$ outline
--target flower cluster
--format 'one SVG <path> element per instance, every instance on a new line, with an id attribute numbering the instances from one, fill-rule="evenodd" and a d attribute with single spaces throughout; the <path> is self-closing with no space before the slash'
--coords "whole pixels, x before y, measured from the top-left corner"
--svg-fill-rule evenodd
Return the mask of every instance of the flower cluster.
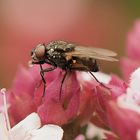
<path id="1" fill-rule="evenodd" d="M 138 35 L 139 33 L 139 20 L 136 24 L 136 28 L 130 33 L 128 38 L 127 57 L 121 60 L 121 65 L 124 73 L 125 81 L 131 80 L 127 83 L 116 75 L 109 75 L 99 72 L 94 74 L 100 82 L 98 82 L 87 72 L 68 71 L 65 79 L 63 83 L 62 82 L 65 74 L 64 70 L 59 69 L 46 73 L 44 77 L 46 81 L 46 88 L 45 95 L 43 95 L 43 85 L 40 73 L 40 67 L 37 66 L 27 69 L 22 66 L 20 66 L 12 86 L 8 91 L 7 98 L 7 104 L 10 123 L 13 128 L 5 131 L 10 136 L 20 139 L 27 139 L 31 140 L 44 138 L 49 136 L 51 134 L 50 138 L 54 140 L 62 139 L 65 140 L 85 140 L 91 138 L 97 138 L 109 140 L 140 140 L 140 89 L 139 85 L 140 81 L 140 73 L 139 62 L 140 52 L 138 47 L 139 43 Z M 0 114 L 0 129 L 1 137 L 6 140 L 7 136 L 4 131 L 7 126 L 3 120 L 3 114 Z M 29 119 L 31 123 L 36 124 L 28 132 L 24 124 L 27 118 L 33 116 L 34 119 Z M 5 112 L 3 105 L 2 95 L 0 93 L 0 112 Z M 16 136 L 17 132 L 24 134 L 22 135 Z M 99 134 L 94 134 L 98 129 Z M 46 63 L 43 67 L 49 67 Z M 36 133 L 32 132 L 35 128 Z M 35 134 L 34 138 L 31 137 Z M 53 134 L 54 138 L 51 137 Z"/>
<path id="2" fill-rule="evenodd" d="M 84 136 L 78 136 L 80 133 L 85 134 L 79 131 L 81 130 L 83 126 L 84 126 L 90 122 L 95 125 L 102 129 L 106 130 L 104 133 L 104 137 L 108 138 L 113 137 L 113 139 L 127 139 L 136 139 L 139 133 L 140 126 L 138 121 L 140 116 L 139 115 L 139 89 L 138 85 L 140 77 L 140 68 L 132 74 L 131 81 L 128 86 L 125 82 L 114 75 L 109 76 L 102 73 L 97 73 L 96 77 L 101 81 L 104 82 L 104 86 L 93 79 L 88 73 L 82 72 L 69 72 L 62 86 L 62 90 L 60 94 L 60 89 L 65 71 L 58 69 L 46 74 L 45 77 L 47 84 L 46 92 L 44 97 L 42 97 L 43 89 L 43 85 L 41 82 L 41 78 L 39 74 L 39 67 L 35 66 L 29 69 L 25 69 L 24 67 L 20 66 L 19 70 L 13 83 L 12 88 L 8 92 L 8 103 L 9 107 L 8 110 L 11 124 L 14 126 L 28 115 L 33 112 L 37 112 L 41 121 L 42 125 L 49 124 L 53 124 L 61 126 L 64 130 L 64 139 L 73 139 L 78 135 L 77 139 Z M 133 110 L 133 105 L 135 107 Z"/>
<path id="3" fill-rule="evenodd" d="M 90 83 L 86 82 L 79 82 L 84 80 L 83 76 L 82 78 L 83 73 L 69 72 L 68 73 L 64 82 L 63 85 L 62 84 L 62 80 L 64 76 L 65 72 L 59 69 L 46 74 L 45 77 L 47 85 L 46 91 L 44 97 L 42 96 L 43 92 L 43 83 L 41 83 L 41 79 L 39 70 L 40 70 L 38 66 L 33 66 L 35 67 L 28 69 L 23 68 L 25 67 L 20 66 L 19 70 L 13 83 L 12 88 L 8 92 L 8 100 L 9 108 L 8 110 L 11 124 L 13 126 L 19 122 L 32 112 L 37 112 L 40 117 L 42 124 L 55 124 L 61 126 L 65 130 L 66 138 L 67 136 L 67 130 L 70 129 L 68 133 L 72 132 L 70 139 L 72 139 L 77 136 L 81 127 L 81 124 L 86 124 L 90 120 L 95 109 L 94 96 L 94 91 L 95 87 L 99 85 L 99 83 L 95 82 L 93 78 Z M 75 128 L 75 131 L 68 127 L 70 126 Z M 93 87 L 89 88 L 89 86 L 92 86 L 92 82 L 94 82 Z M 62 85 L 62 90 L 60 92 L 61 85 Z"/>
<path id="4" fill-rule="evenodd" d="M 126 57 L 123 57 L 120 62 L 121 62 L 121 67 L 123 76 L 126 81 L 130 80 L 129 79 L 130 74 L 137 68 L 139 67 L 140 63 L 139 58 L 140 60 L 140 20 L 137 20 L 134 25 L 134 26 L 129 32 L 127 36 L 126 45 Z"/>

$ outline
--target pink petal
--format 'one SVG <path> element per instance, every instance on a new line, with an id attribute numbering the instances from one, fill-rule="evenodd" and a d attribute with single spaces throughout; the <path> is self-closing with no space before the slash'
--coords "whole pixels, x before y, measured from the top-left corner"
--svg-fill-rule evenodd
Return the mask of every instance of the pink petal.
<path id="1" fill-rule="evenodd" d="M 77 136 L 74 140 L 85 140 L 85 136 L 81 134 Z"/>
<path id="2" fill-rule="evenodd" d="M 138 62 L 140 61 L 136 61 L 129 58 L 122 58 L 120 62 L 122 73 L 124 80 L 128 82 L 129 80 L 129 78 L 132 72 L 137 68 L 138 68 L 140 63 Z"/>
<path id="3" fill-rule="evenodd" d="M 105 133 L 106 139 L 107 140 L 120 140 L 120 138 L 115 135 L 107 133 Z"/>
<path id="4" fill-rule="evenodd" d="M 46 81 L 47 85 L 53 81 L 59 74 L 60 71 L 62 71 L 58 68 L 52 71 L 48 72 L 47 71 L 44 75 L 44 77 Z M 39 81 L 42 80 L 40 73 L 40 66 L 38 65 L 33 65 L 33 67 L 27 70 L 29 71 L 29 72 L 35 80 L 35 81 Z M 44 70 L 45 69 L 52 67 L 51 65 L 45 64 L 42 66 Z"/>
<path id="5" fill-rule="evenodd" d="M 19 67 L 19 68 L 16 76 L 11 89 L 12 91 L 19 95 L 24 94 L 28 94 L 29 96 L 33 96 L 33 94 L 36 84 L 36 80 L 35 82 L 34 78 L 30 72 L 22 66 Z"/>
<path id="6" fill-rule="evenodd" d="M 108 85 L 112 93 L 111 92 L 111 96 L 115 99 L 121 95 L 125 93 L 126 93 L 126 91 L 128 86 L 125 82 L 115 75 L 111 75 L 111 80 Z"/>
<path id="7" fill-rule="evenodd" d="M 23 94 L 20 96 L 17 95 L 12 92 L 9 92 L 9 98 L 10 98 L 9 102 L 10 106 L 8 110 L 10 118 L 11 124 L 13 125 L 25 118 L 26 116 L 32 112 L 34 112 L 38 109 L 37 108 L 29 94 Z"/>
<path id="8" fill-rule="evenodd" d="M 126 91 L 126 89 L 128 86 L 124 81 L 117 76 L 113 74 L 111 75 L 111 79 L 109 83 L 109 84 L 114 86 L 119 87 L 123 90 Z"/>
<path id="9" fill-rule="evenodd" d="M 49 123 L 61 125 L 67 123 L 68 120 L 64 110 L 62 107 L 62 106 L 59 102 L 52 99 L 53 100 L 47 101 L 48 102 L 42 105 L 38 108 L 38 113 L 41 119 L 43 124 L 51 124 Z"/>
<path id="10" fill-rule="evenodd" d="M 133 111 L 126 109 L 125 109 L 118 107 L 116 103 L 114 102 L 109 102 L 108 104 L 107 111 L 108 121 L 112 129 L 121 139 L 130 140 L 136 140 L 136 134 L 138 129 L 140 129 L 140 114 L 137 113 Z"/>
<path id="11" fill-rule="evenodd" d="M 127 39 L 127 51 L 128 57 L 135 60 L 139 60 L 140 58 L 140 46 L 139 48 L 140 42 L 140 20 L 137 20 L 134 25 L 134 26 L 130 32 L 129 33 Z"/>
<path id="12" fill-rule="evenodd" d="M 40 106 L 42 103 L 43 85 L 44 86 L 40 75 L 40 68 L 39 66 L 35 66 L 29 69 L 26 69 L 22 66 L 20 66 L 18 71 L 11 89 L 10 90 L 8 95 L 8 101 L 10 104 L 9 113 L 10 111 L 10 117 L 12 125 L 18 122 L 24 118 L 29 114 L 32 112 L 36 111 L 38 106 Z M 57 76 L 60 70 L 58 69 L 54 71 L 49 73 L 46 73 L 44 77 L 46 78 L 47 85 L 51 83 L 53 79 Z M 47 65 L 43 66 L 46 67 L 50 67 Z"/>
<path id="13" fill-rule="evenodd" d="M 93 92 L 94 96 L 94 100 L 95 108 L 94 116 L 92 118 L 92 122 L 98 126 L 107 127 L 108 125 L 106 113 L 106 106 L 107 104 L 112 98 L 110 90 L 100 85 L 101 86 L 96 87 Z"/>
<path id="14" fill-rule="evenodd" d="M 90 89 L 85 87 L 84 91 L 82 91 L 82 94 L 80 100 L 79 116 L 79 121 L 83 124 L 87 123 L 91 118 L 93 114 L 93 113 L 95 110 L 95 106 L 94 97 L 93 90 Z"/>
<path id="15" fill-rule="evenodd" d="M 105 124 L 107 124 L 106 111 L 106 107 L 108 102 L 112 99 L 111 92 L 105 88 L 101 86 L 99 86 L 98 88 L 97 86 L 96 99 L 97 99 L 96 104 L 96 110 L 97 114 L 98 114 Z"/>
<path id="16" fill-rule="evenodd" d="M 68 74 L 62 86 L 62 90 L 61 97 L 60 99 L 60 89 L 62 82 L 61 82 L 63 78 L 64 74 L 65 73 L 60 72 L 59 76 L 52 82 L 48 86 L 46 92 L 44 104 L 39 107 L 38 112 L 41 118 L 43 123 L 52 123 L 61 125 L 66 123 L 69 120 L 74 119 L 74 116 L 75 118 L 78 111 L 79 105 L 79 97 L 80 99 L 79 92 L 80 88 L 78 83 L 76 77 L 75 73 L 72 72 Z"/>
<path id="17" fill-rule="evenodd" d="M 108 102 L 112 100 L 116 100 L 117 98 L 118 97 L 123 94 L 126 93 L 127 86 L 124 81 L 123 81 L 116 76 L 114 75 L 112 75 L 111 78 L 111 80 L 107 86 L 109 89 L 106 88 L 102 86 L 101 85 L 96 87 L 93 93 L 94 95 L 94 101 L 96 110 L 93 117 L 92 118 L 92 123 L 96 124 L 97 126 L 104 127 L 102 128 L 108 127 L 107 114 L 107 106 Z"/>

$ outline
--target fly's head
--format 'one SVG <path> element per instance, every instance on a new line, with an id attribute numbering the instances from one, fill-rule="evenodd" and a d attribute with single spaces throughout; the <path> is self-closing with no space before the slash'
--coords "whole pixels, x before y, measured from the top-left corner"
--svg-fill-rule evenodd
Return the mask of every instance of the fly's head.
<path id="1" fill-rule="evenodd" d="M 45 59 L 47 55 L 47 50 L 45 45 L 43 44 L 39 44 L 35 47 L 37 48 L 35 48 L 31 51 L 31 55 L 32 61 L 31 59 L 32 63 L 33 64 L 41 64 L 45 63 Z"/>

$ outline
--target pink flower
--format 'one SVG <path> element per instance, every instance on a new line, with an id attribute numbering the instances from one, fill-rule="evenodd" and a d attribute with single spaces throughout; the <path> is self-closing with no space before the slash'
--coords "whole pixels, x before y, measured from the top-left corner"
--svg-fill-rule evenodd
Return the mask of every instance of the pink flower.
<path id="1" fill-rule="evenodd" d="M 139 87 L 140 79 L 140 68 L 137 69 L 137 70 L 133 72 L 131 77 L 131 81 L 127 90 L 126 94 L 122 94 L 122 95 L 118 97 L 116 101 L 110 101 L 107 105 L 107 116 L 109 124 L 109 125 L 114 132 L 121 138 L 119 139 L 132 140 L 132 139 L 135 140 L 137 139 L 137 134 L 140 128 L 140 105 L 140 85 Z"/>
<path id="2" fill-rule="evenodd" d="M 78 130 L 73 133 L 72 140 L 78 135 L 79 129 L 81 129 L 81 124 L 85 124 L 91 119 L 92 115 L 95 110 L 94 98 L 93 89 L 100 83 L 95 82 L 92 77 L 93 85 L 92 83 L 85 85 L 76 77 L 81 77 L 75 72 L 68 72 L 66 78 L 63 83 L 61 93 L 60 89 L 65 72 L 59 69 L 49 72 L 45 74 L 46 86 L 47 84 L 45 95 L 46 96 L 42 97 L 43 89 L 43 83 L 41 83 L 42 80 L 40 74 L 40 69 L 37 65 L 29 69 L 26 69 L 22 66 L 20 66 L 14 81 L 11 88 L 8 92 L 8 102 L 9 106 L 8 110 L 10 118 L 11 125 L 13 126 L 22 120 L 32 112 L 37 112 L 40 117 L 42 124 L 56 124 L 60 126 L 64 126 L 66 130 L 69 125 L 75 127 L 75 123 Z M 49 65 L 44 65 L 45 68 Z"/>
<path id="3" fill-rule="evenodd" d="M 109 81 L 108 85 L 112 93 L 113 94 L 111 94 L 114 99 L 116 99 L 121 95 L 125 93 L 126 93 L 127 87 L 128 89 L 128 84 L 121 79 L 117 76 L 112 74 L 111 76 L 111 80 Z"/>
<path id="4" fill-rule="evenodd" d="M 8 97 L 8 103 L 10 104 L 9 111 L 10 116 L 12 125 L 18 122 L 24 118 L 29 114 L 32 112 L 37 111 L 38 106 L 41 104 L 42 100 L 43 87 L 42 85 L 39 89 L 38 86 L 40 85 L 41 81 L 40 73 L 39 71 L 39 67 L 35 67 L 28 70 L 21 66 L 20 66 L 15 79 L 11 88 L 8 92 L 9 92 Z M 54 77 L 59 73 L 54 71 L 49 74 L 47 72 L 46 76 L 48 76 L 47 84 L 49 84 L 52 79 L 52 74 Z"/>
<path id="5" fill-rule="evenodd" d="M 94 110 L 93 115 L 90 121 L 98 126 L 98 127 L 103 128 L 106 130 L 112 130 L 108 133 L 104 132 L 104 134 L 108 140 L 126 139 L 127 140 L 135 140 L 139 137 L 140 121 L 139 123 L 140 117 L 140 85 L 139 87 L 140 79 L 140 68 L 133 72 L 131 78 L 130 76 L 131 81 L 128 86 L 124 81 L 123 81 L 115 76 L 112 76 L 110 81 L 106 86 L 111 89 L 109 90 L 108 91 L 105 87 L 98 85 L 94 89 L 94 93 L 93 91 L 94 97 Z"/>
<path id="6" fill-rule="evenodd" d="M 100 73 L 95 74 L 97 77 L 102 83 L 102 81 L 104 82 L 104 86 L 96 82 L 89 74 L 83 73 L 78 73 L 78 78 L 80 82 L 80 84 L 83 90 L 81 91 L 86 94 L 82 94 L 80 102 L 80 110 L 79 121 L 83 122 L 82 123 L 88 122 L 89 120 L 97 126 L 107 129 L 109 126 L 107 115 L 107 108 L 108 102 L 112 101 L 116 101 L 119 96 L 125 94 L 128 86 L 125 82 L 116 76 L 115 75 L 111 75 L 111 76 Z M 87 117 L 88 115 L 89 117 L 89 118 Z M 84 120 L 84 121 L 80 121 L 82 120 Z"/>
<path id="7" fill-rule="evenodd" d="M 105 86 L 95 81 L 93 77 L 85 72 L 81 73 L 82 72 L 68 72 L 68 73 L 62 87 L 61 93 L 60 89 L 65 72 L 59 69 L 49 72 L 45 74 L 45 78 L 47 85 L 45 95 L 46 96 L 42 97 L 43 89 L 43 83 L 41 83 L 42 80 L 40 74 L 40 69 L 37 65 L 29 69 L 26 69 L 22 66 L 20 66 L 14 81 L 11 88 L 8 92 L 8 102 L 9 106 L 8 110 L 10 118 L 10 121 L 13 126 L 22 120 L 27 116 L 33 112 L 37 112 L 41 120 L 42 124 L 56 124 L 63 127 L 65 132 L 63 137 L 67 137 L 67 131 L 72 133 L 71 139 L 73 139 L 80 133 L 78 133 L 82 126 L 86 124 L 90 121 L 104 128 L 106 128 L 108 124 L 106 114 L 106 105 L 108 101 L 113 100 L 118 97 L 117 91 L 125 91 L 125 85 L 122 81 L 104 74 L 100 73 L 95 74 L 99 80 L 104 82 Z M 76 131 L 73 132 L 66 130 L 71 127 L 76 127 Z M 113 88 L 116 88 L 116 93 L 113 92 Z M 44 65 L 44 67 L 48 67 L 48 65 Z M 110 79 L 112 82 L 109 83 Z M 111 90 L 107 89 L 110 88 Z"/>
<path id="8" fill-rule="evenodd" d="M 66 123 L 71 120 L 71 121 L 76 117 L 79 107 L 80 93 L 80 89 L 79 84 L 76 78 L 76 76 L 74 72 L 68 74 L 62 86 L 61 100 L 59 99 L 60 95 L 60 89 L 62 82 L 61 82 L 64 76 L 64 73 L 60 72 L 60 73 L 56 79 L 47 87 L 46 94 L 44 101 L 44 103 L 38 108 L 38 112 L 44 124 L 45 123 L 53 123 L 57 124 L 62 125 Z"/>
<path id="9" fill-rule="evenodd" d="M 100 85 L 96 86 L 97 87 L 93 89 L 94 103 L 94 115 L 92 115 L 91 122 L 100 127 L 107 129 L 109 126 L 108 120 L 107 117 L 108 113 L 107 112 L 107 108 L 108 102 L 112 101 L 116 101 L 119 96 L 125 94 L 127 88 L 127 84 L 119 78 L 117 76 L 113 75 L 111 76 L 110 77 L 110 81 L 105 85 L 106 87 Z"/>
<path id="10" fill-rule="evenodd" d="M 47 83 L 46 93 L 44 98 L 42 98 L 43 88 L 43 82 L 41 86 L 41 78 L 38 65 L 28 70 L 21 66 L 20 67 L 13 84 L 9 91 L 8 102 L 10 105 L 9 110 L 11 124 L 13 125 L 23 119 L 32 112 L 38 112 L 39 115 L 43 124 L 50 123 L 61 125 L 67 124 L 76 118 L 79 118 L 78 123 L 83 124 L 87 123 L 91 118 L 93 113 L 97 107 L 96 102 L 96 97 L 101 95 L 95 92 L 97 88 L 97 92 L 106 92 L 106 89 L 101 86 L 95 81 L 93 76 L 89 82 L 85 80 L 82 76 L 82 74 L 73 72 L 67 74 L 66 78 L 62 86 L 62 90 L 60 94 L 60 89 L 64 73 L 62 70 L 58 69 L 54 71 L 45 74 L 45 78 Z M 104 96 L 109 95 L 105 93 Z M 102 94 L 100 98 L 102 101 Z M 88 75 L 85 72 L 84 75 Z M 49 65 L 45 65 L 46 67 Z M 61 95 L 61 100 L 60 98 Z"/>
<path id="11" fill-rule="evenodd" d="M 139 48 L 140 44 L 140 20 L 137 20 L 135 23 L 133 28 L 129 31 L 126 42 L 126 57 L 123 57 L 120 62 L 122 70 L 122 73 L 125 80 L 128 81 L 129 79 L 130 74 L 140 65 L 139 58 L 140 60 L 140 46 Z"/>
<path id="12" fill-rule="evenodd" d="M 132 111 L 128 109 L 124 109 L 119 107 L 119 106 L 112 102 L 110 102 L 108 106 L 108 120 L 110 124 L 110 126 L 112 129 L 121 139 L 132 140 L 132 139 L 135 140 L 136 138 L 137 131 L 140 129 L 140 114 L 139 114 L 136 112 Z"/>
<path id="13" fill-rule="evenodd" d="M 13 126 L 22 120 L 27 116 L 33 112 L 37 112 L 41 121 L 42 125 L 51 124 L 57 125 L 61 126 L 64 130 L 64 138 L 70 137 L 70 139 L 75 139 L 79 134 L 83 135 L 85 134 L 79 133 L 83 126 L 87 125 L 89 122 L 99 127 L 99 130 L 104 129 L 103 134 L 109 139 L 122 139 L 126 138 L 126 140 L 130 138 L 134 139 L 139 136 L 138 130 L 140 125 L 138 121 L 140 116 L 139 114 L 140 112 L 139 106 L 140 102 L 140 95 L 139 93 L 140 89 L 138 85 L 140 77 L 139 70 L 135 71 L 130 78 L 132 79 L 129 85 L 115 75 L 111 75 L 111 76 L 100 73 L 95 74 L 97 79 L 103 84 L 98 83 L 93 77 L 85 72 L 68 72 L 63 84 L 62 84 L 62 80 L 64 76 L 65 71 L 58 69 L 54 71 L 46 73 L 45 78 L 47 85 L 45 95 L 46 96 L 42 97 L 43 89 L 43 84 L 41 81 L 40 70 L 38 66 L 35 66 L 29 69 L 25 69 L 25 68 L 21 66 L 18 72 L 11 88 L 8 92 L 8 110 L 11 122 Z M 126 136 L 129 131 L 129 137 Z M 44 67 L 48 67 L 48 65 L 44 65 Z M 63 88 L 61 90 L 61 83 Z M 121 126 L 123 122 L 125 125 Z M 85 138 L 80 136 L 79 136 L 79 138 Z M 133 126 L 136 129 L 132 129 Z M 74 128 L 74 130 L 70 128 Z M 95 129 L 92 130 L 95 131 Z"/>

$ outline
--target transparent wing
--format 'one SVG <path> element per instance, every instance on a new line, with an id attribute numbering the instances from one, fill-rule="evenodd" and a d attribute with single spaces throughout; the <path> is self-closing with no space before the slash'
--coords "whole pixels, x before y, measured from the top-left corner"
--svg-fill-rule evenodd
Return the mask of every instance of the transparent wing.
<path id="1" fill-rule="evenodd" d="M 115 58 L 112 57 L 117 55 L 118 54 L 114 52 L 106 49 L 98 48 L 85 47 L 81 46 L 76 46 L 74 50 L 74 51 L 66 53 L 66 55 L 69 55 L 82 58 L 85 57 L 89 58 L 98 59 L 109 61 L 119 61 Z"/>
<path id="2" fill-rule="evenodd" d="M 115 56 L 118 54 L 110 50 L 101 48 L 89 47 L 80 46 L 76 46 L 75 50 L 77 51 L 84 52 L 85 52 L 85 50 L 90 53 L 94 53 L 99 54 L 105 56 Z"/>

